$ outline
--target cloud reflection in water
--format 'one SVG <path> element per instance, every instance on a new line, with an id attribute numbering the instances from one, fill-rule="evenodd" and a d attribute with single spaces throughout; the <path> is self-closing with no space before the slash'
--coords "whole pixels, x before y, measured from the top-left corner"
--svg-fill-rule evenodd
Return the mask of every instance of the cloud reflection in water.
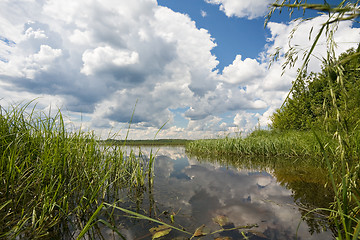
<path id="1" fill-rule="evenodd" d="M 257 224 L 258 228 L 253 229 L 268 239 L 295 239 L 297 233 L 298 239 L 331 239 L 331 232 L 311 235 L 306 222 L 302 222 L 297 232 L 297 228 L 302 216 L 298 206 L 294 203 L 293 192 L 277 182 L 276 178 L 264 171 L 242 170 L 210 163 L 200 162 L 186 156 L 184 148 L 166 147 L 161 147 L 158 152 L 155 167 L 155 183 L 153 193 L 158 209 L 179 212 L 175 221 L 192 231 L 204 224 L 214 231 L 220 228 L 211 219 L 219 215 L 226 215 L 235 226 L 242 226 L 248 224 Z M 253 239 L 267 239 L 259 237 Z"/>

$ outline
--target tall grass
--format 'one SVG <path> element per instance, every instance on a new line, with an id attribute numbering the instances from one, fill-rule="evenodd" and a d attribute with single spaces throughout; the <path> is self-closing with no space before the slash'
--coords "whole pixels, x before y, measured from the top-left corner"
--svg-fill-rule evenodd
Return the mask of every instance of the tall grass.
<path id="1" fill-rule="evenodd" d="M 188 152 L 192 154 L 225 155 L 235 155 L 239 156 L 243 155 L 266 156 L 300 157 L 316 158 L 322 156 L 322 152 L 316 138 L 312 132 L 306 131 L 301 132 L 297 131 L 274 131 L 256 130 L 246 137 L 245 138 L 239 137 L 232 138 L 228 137 L 220 139 L 210 139 L 193 141 L 187 144 L 186 148 Z M 327 150 L 330 151 L 331 147 L 335 145 L 335 142 L 330 135 L 323 133 L 321 139 L 328 142 Z"/>
<path id="2" fill-rule="evenodd" d="M 257 130 L 245 138 L 228 138 L 218 139 L 198 140 L 188 143 L 186 149 L 189 154 L 200 158 L 215 159 L 223 164 L 236 166 L 249 167 L 264 169 L 269 166 L 273 166 L 276 169 L 289 172 L 293 167 L 306 169 L 315 167 L 315 176 L 310 176 L 306 178 L 317 178 L 319 174 L 324 172 L 323 169 L 327 169 L 326 185 L 332 189 L 334 198 L 334 202 L 324 208 L 309 210 L 313 211 L 328 212 L 330 223 L 334 225 L 335 231 L 338 239 L 360 239 L 360 151 L 360 134 L 358 130 L 353 131 L 343 138 L 344 132 L 340 134 L 341 141 L 326 132 L 310 132 L 284 131 L 280 132 L 274 131 L 269 131 Z M 226 160 L 230 156 L 235 157 L 230 162 Z M 273 156 L 285 157 L 280 159 Z"/>
<path id="3" fill-rule="evenodd" d="M 99 214 L 99 208 L 104 200 L 115 199 L 117 191 L 129 187 L 135 189 L 144 188 L 147 175 L 147 164 L 132 151 L 127 158 L 121 148 L 100 145 L 93 133 L 80 131 L 72 132 L 67 131 L 62 114 L 59 110 L 55 115 L 39 113 L 34 110 L 27 112 L 29 104 L 13 106 L 6 110 L 1 108 L 0 122 L 0 239 L 7 239 L 46 239 L 73 238 L 80 233 L 94 236 L 98 233 L 94 213 Z"/>
<path id="4" fill-rule="evenodd" d="M 303 141 L 301 136 L 296 142 L 290 139 L 285 132 L 283 136 L 276 136 L 277 140 L 273 138 L 271 133 L 268 140 L 266 136 L 258 138 L 251 136 L 245 139 L 227 139 L 190 143 L 187 148 L 192 152 L 223 153 L 225 149 L 237 153 L 245 154 L 274 155 L 296 155 L 301 154 L 317 156 L 328 170 L 329 182 L 334 192 L 334 202 L 332 207 L 324 210 L 331 212 L 331 219 L 337 230 L 337 239 L 360 239 L 360 143 L 359 132 L 360 122 L 358 121 L 354 126 L 350 126 L 348 120 L 352 109 L 348 109 L 350 97 L 344 83 L 346 79 L 344 66 L 353 61 L 355 67 L 349 70 L 354 73 L 353 78 L 358 77 L 358 64 L 360 53 L 360 45 L 355 53 L 341 60 L 337 60 L 335 50 L 337 46 L 334 37 L 341 21 L 357 21 L 360 15 L 360 0 L 352 1 L 344 0 L 339 2 L 337 6 L 332 6 L 325 1 L 324 4 L 312 4 L 305 0 L 292 1 L 288 0 L 276 0 L 271 6 L 265 25 L 271 18 L 275 11 L 289 10 L 290 17 L 295 10 L 315 10 L 328 17 L 321 25 L 320 29 L 312 36 L 312 28 L 309 34 L 309 39 L 312 39 L 312 43 L 308 49 L 298 49 L 297 45 L 292 46 L 291 40 L 297 30 L 298 25 L 292 30 L 289 39 L 289 50 L 284 54 L 285 60 L 283 68 L 294 66 L 297 60 L 302 59 L 302 64 L 298 72 L 298 76 L 288 94 L 287 98 L 289 98 L 296 84 L 300 82 L 301 76 L 307 68 L 321 37 L 326 38 L 327 56 L 323 60 L 327 75 L 328 85 L 331 95 L 331 109 L 324 108 L 326 112 L 324 125 L 331 125 L 332 132 L 324 132 L 325 138 L 317 133 L 305 136 L 305 140 L 309 138 L 309 142 Z M 299 18 L 299 24 L 310 20 L 313 18 Z M 275 62 L 280 55 L 280 48 L 274 55 Z M 342 111 L 339 107 L 341 102 L 347 111 Z M 303 57 L 299 58 L 300 51 L 304 53 Z"/>
<path id="5" fill-rule="evenodd" d="M 328 86 L 331 96 L 331 109 L 326 109 L 325 125 L 332 125 L 332 134 L 337 143 L 334 149 L 334 154 L 329 154 L 324 148 L 329 144 L 318 137 L 318 144 L 321 147 L 322 155 L 329 173 L 330 183 L 335 194 L 333 207 L 327 210 L 331 212 L 331 218 L 335 225 L 337 230 L 337 239 L 360 239 L 360 160 L 359 121 L 352 126 L 349 124 L 348 120 L 352 110 L 349 105 L 351 98 L 345 86 L 346 74 L 345 65 L 349 63 L 352 69 L 348 69 L 355 74 L 350 76 L 351 80 L 355 80 L 358 76 L 358 67 L 360 52 L 360 45 L 358 45 L 358 50 L 342 60 L 337 59 L 335 51 L 337 44 L 335 41 L 334 36 L 339 27 L 339 23 L 343 21 L 357 21 L 360 15 L 360 1 L 353 1 L 343 0 L 339 2 L 337 6 L 332 6 L 325 1 L 324 4 L 312 4 L 302 0 L 293 2 L 289 0 L 277 0 L 272 6 L 267 18 L 267 22 L 276 10 L 282 11 L 288 9 L 291 15 L 294 10 L 303 10 L 304 12 L 310 9 L 317 11 L 329 17 L 322 24 L 320 30 L 316 34 L 310 48 L 305 50 L 303 60 L 302 67 L 300 68 L 298 77 L 295 81 L 293 87 L 299 81 L 300 76 L 307 67 L 321 36 L 326 37 L 327 55 L 323 60 L 328 82 Z M 293 65 L 298 58 L 298 51 L 297 46 L 291 46 L 286 55 L 286 60 L 284 67 Z M 341 102 L 345 107 L 345 111 L 339 108 Z M 302 23 L 310 19 L 299 19 Z M 308 35 L 311 35 L 312 29 Z M 291 94 L 292 88 L 288 94 Z M 333 156 L 335 160 L 332 161 Z"/>

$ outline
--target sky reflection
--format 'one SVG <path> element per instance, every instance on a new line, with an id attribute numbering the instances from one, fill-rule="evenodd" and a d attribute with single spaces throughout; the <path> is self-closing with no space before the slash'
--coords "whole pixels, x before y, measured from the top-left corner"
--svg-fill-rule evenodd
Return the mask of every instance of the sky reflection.
<path id="1" fill-rule="evenodd" d="M 203 223 L 213 231 L 219 229 L 218 225 L 213 222 L 212 218 L 221 215 L 227 216 L 235 226 L 242 226 L 248 224 L 257 224 L 259 227 L 252 229 L 256 232 L 252 239 L 296 239 L 296 233 L 299 239 L 331 239 L 331 232 L 325 232 L 311 235 L 307 223 L 302 221 L 297 233 L 298 226 L 301 220 L 302 214 L 294 201 L 294 192 L 286 188 L 283 183 L 279 184 L 274 176 L 264 171 L 246 170 L 241 170 L 231 167 L 225 167 L 218 164 L 199 162 L 195 159 L 186 157 L 184 148 L 163 147 L 158 150 L 155 168 L 155 174 L 153 196 L 158 211 L 178 212 L 175 218 L 176 222 L 192 232 Z M 149 149 L 141 149 L 145 152 Z M 213 237 L 204 239 L 215 239 Z"/>

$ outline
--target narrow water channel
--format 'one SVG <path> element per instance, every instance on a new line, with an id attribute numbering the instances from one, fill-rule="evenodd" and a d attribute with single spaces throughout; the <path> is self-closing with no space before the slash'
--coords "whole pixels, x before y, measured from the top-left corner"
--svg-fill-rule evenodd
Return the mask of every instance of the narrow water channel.
<path id="1" fill-rule="evenodd" d="M 153 152 L 158 150 L 155 165 L 155 174 L 153 188 L 124 203 L 126 207 L 152 218 L 169 223 L 174 219 L 173 225 L 192 233 L 200 226 L 205 225 L 209 232 L 214 232 L 221 229 L 220 224 L 225 228 L 232 228 L 240 226 L 248 226 L 252 228 L 220 232 L 205 236 L 201 239 L 247 239 L 274 239 L 333 239 L 333 234 L 328 228 L 326 218 L 320 214 L 311 214 L 309 210 L 326 205 L 332 196 L 324 187 L 325 181 L 321 179 L 321 171 L 312 172 L 307 169 L 301 168 L 296 170 L 295 164 L 276 168 L 270 164 L 255 164 L 248 160 L 247 164 L 241 163 L 241 159 L 231 161 L 232 165 L 223 160 L 207 160 L 188 157 L 183 147 L 154 147 Z M 151 239 L 150 228 L 160 225 L 149 221 L 123 217 L 119 215 L 117 221 L 121 222 L 122 234 L 128 239 Z M 175 230 L 172 231 L 161 239 L 188 239 L 192 236 Z M 145 156 L 151 149 L 141 148 Z M 219 224 L 218 218 L 226 221 Z"/>

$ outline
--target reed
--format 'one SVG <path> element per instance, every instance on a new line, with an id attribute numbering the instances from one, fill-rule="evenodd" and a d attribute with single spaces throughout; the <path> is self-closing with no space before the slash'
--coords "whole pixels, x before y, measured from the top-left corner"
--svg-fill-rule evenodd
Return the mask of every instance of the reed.
<path id="1" fill-rule="evenodd" d="M 268 16 L 267 21 L 271 18 L 272 14 L 277 10 L 281 11 L 287 9 L 292 14 L 294 10 L 303 10 L 304 12 L 310 9 L 318 11 L 321 14 L 325 14 L 329 17 L 322 23 L 320 30 L 316 34 L 310 48 L 305 50 L 303 61 L 299 74 L 292 87 L 287 98 L 289 97 L 297 83 L 300 83 L 301 75 L 307 67 L 321 36 L 326 38 L 327 56 L 323 60 L 325 68 L 324 70 L 327 82 L 327 86 L 330 91 L 330 103 L 329 108 L 324 108 L 325 114 L 324 125 L 331 126 L 330 131 L 337 144 L 332 148 L 333 152 L 326 151 L 329 142 L 320 138 L 315 132 L 314 134 L 317 138 L 317 142 L 320 147 L 325 164 L 328 170 L 330 180 L 329 183 L 332 187 L 335 194 L 333 206 L 331 208 L 325 209 L 331 213 L 331 220 L 335 225 L 337 232 L 337 239 L 360 239 L 360 193 L 359 189 L 360 181 L 359 122 L 357 118 L 352 124 L 351 119 L 358 106 L 358 101 L 352 104 L 353 97 L 346 85 L 346 81 L 357 81 L 359 74 L 358 70 L 360 51 L 360 44 L 356 51 L 349 52 L 348 56 L 342 59 L 336 57 L 335 50 L 337 46 L 334 36 L 339 27 L 339 23 L 343 21 L 352 21 L 356 22 L 360 14 L 359 8 L 360 1 L 352 1 L 344 0 L 339 2 L 337 6 L 331 5 L 326 2 L 323 4 L 312 4 L 307 1 L 300 0 L 294 3 L 288 0 L 277 0 L 272 6 Z M 287 58 L 284 67 L 291 65 L 298 59 L 299 49 L 295 46 L 291 46 L 289 51 L 285 55 Z M 310 19 L 297 19 L 301 22 L 307 21 Z"/>
<path id="2" fill-rule="evenodd" d="M 219 156 L 226 155 L 247 156 L 245 155 L 262 156 L 271 156 L 296 157 L 319 158 L 322 153 L 316 138 L 312 132 L 308 131 L 298 132 L 300 131 L 276 131 L 256 130 L 245 138 L 241 137 L 236 137 L 234 138 L 228 137 L 220 139 L 214 139 L 198 140 L 190 142 L 186 145 L 186 149 L 190 154 L 213 155 L 217 155 Z M 329 134 L 324 133 L 320 135 L 323 140 L 328 142 L 327 150 L 331 152 L 332 146 L 336 143 Z"/>
<path id="3" fill-rule="evenodd" d="M 285 101 L 282 107 L 290 97 L 297 85 L 301 84 L 301 77 L 307 68 L 321 37 L 326 37 L 327 56 L 323 60 L 325 68 L 324 70 L 328 88 L 330 92 L 330 103 L 327 109 L 324 104 L 325 117 L 323 122 L 327 130 L 322 132 L 313 131 L 308 133 L 292 131 L 281 132 L 279 136 L 275 131 L 266 132 L 258 131 L 246 138 L 195 141 L 189 144 L 187 148 L 190 152 L 212 154 L 225 154 L 226 150 L 236 154 L 307 156 L 312 156 L 328 170 L 329 183 L 334 193 L 334 201 L 331 207 L 317 210 L 328 211 L 330 214 L 330 219 L 336 229 L 336 239 L 360 239 L 360 154 L 359 121 L 350 124 L 354 109 L 349 108 L 358 106 L 358 100 L 353 105 L 351 96 L 345 85 L 346 80 L 354 81 L 358 79 L 358 70 L 360 51 L 360 46 L 348 56 L 342 59 L 337 59 L 335 52 L 337 44 L 334 39 L 334 35 L 338 28 L 341 21 L 356 21 L 360 15 L 359 6 L 360 1 L 352 1 L 344 0 L 333 6 L 327 3 L 321 4 L 312 4 L 304 0 L 295 1 L 285 0 L 276 0 L 271 6 L 265 25 L 266 25 L 276 11 L 288 10 L 290 17 L 294 11 L 301 10 L 305 12 L 310 9 L 315 10 L 329 17 L 322 24 L 318 32 L 311 38 L 312 29 L 309 34 L 309 39 L 314 39 L 309 49 L 299 49 L 296 45 L 292 46 L 291 41 L 292 36 L 297 30 L 297 25 L 289 37 L 289 49 L 285 54 L 285 62 L 283 66 L 283 70 L 294 65 L 299 58 L 300 51 L 304 53 L 301 66 Z M 299 24 L 310 20 L 312 18 L 298 18 Z M 273 56 L 273 61 L 278 60 L 280 49 Z M 344 105 L 344 109 L 339 108 Z"/>
<path id="4" fill-rule="evenodd" d="M 101 144 L 93 133 L 80 131 L 69 132 L 60 111 L 47 114 L 36 112 L 34 108 L 28 112 L 29 104 L 12 106 L 7 110 L 2 108 L 0 116 L 0 206 L 0 239 L 35 239 L 39 238 L 50 239 L 65 237 L 72 238 L 89 234 L 90 238 L 100 233 L 96 225 L 106 221 L 97 221 L 97 217 L 101 213 L 103 201 L 114 199 L 121 190 L 126 188 L 139 189 L 144 188 L 147 176 L 151 176 L 146 168 L 149 164 L 132 152 L 127 156 L 120 148 Z"/>

